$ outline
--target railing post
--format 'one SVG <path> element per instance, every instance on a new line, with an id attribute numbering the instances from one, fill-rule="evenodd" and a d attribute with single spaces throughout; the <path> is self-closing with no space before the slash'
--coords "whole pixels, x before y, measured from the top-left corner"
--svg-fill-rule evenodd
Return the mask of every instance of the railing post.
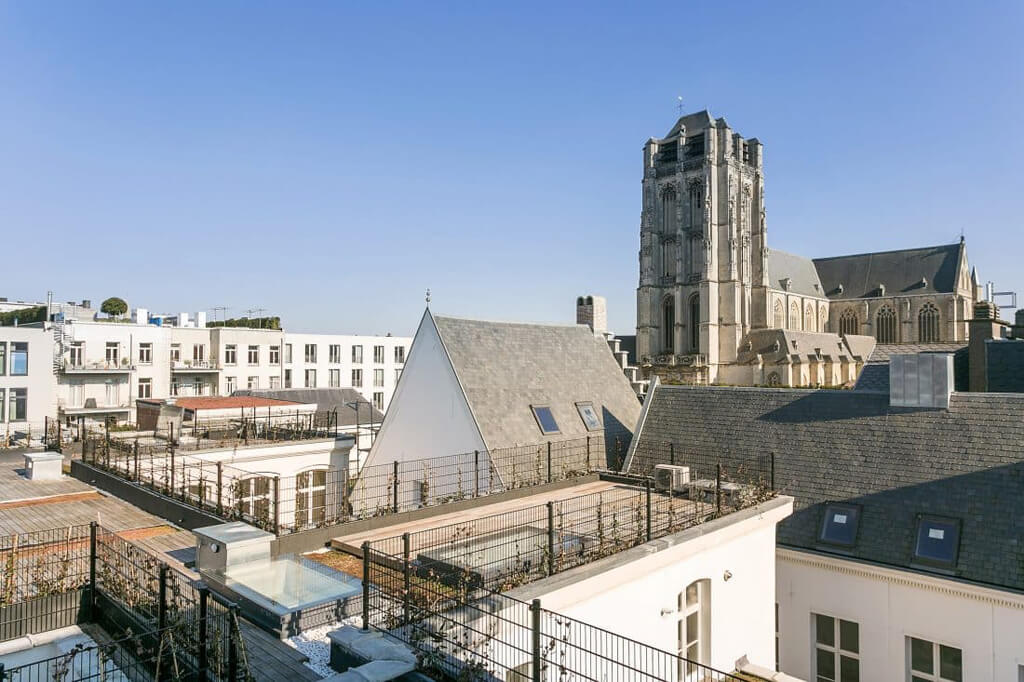
<path id="1" fill-rule="evenodd" d="M 479 450 L 474 450 L 474 497 L 479 497 L 480 493 L 479 480 Z"/>
<path id="2" fill-rule="evenodd" d="M 341 511 L 343 518 L 347 519 L 349 515 L 349 504 L 348 500 L 349 496 L 349 466 L 347 463 L 342 473 L 342 488 Z M 358 452 L 357 454 L 357 462 L 358 460 Z"/>
<path id="3" fill-rule="evenodd" d="M 646 537 L 647 541 L 652 541 L 652 488 L 650 478 L 646 478 L 645 483 L 646 511 Z"/>
<path id="4" fill-rule="evenodd" d="M 411 621 L 411 604 L 410 600 L 411 586 L 410 555 L 410 534 L 407 532 L 402 535 L 403 546 L 403 624 L 408 625 Z"/>
<path id="5" fill-rule="evenodd" d="M 95 520 L 90 523 L 89 550 L 89 617 L 91 621 L 95 621 L 96 609 L 97 581 L 96 576 L 97 552 L 97 535 L 98 525 Z"/>
<path id="6" fill-rule="evenodd" d="M 720 461 L 716 466 L 716 482 L 715 486 L 716 502 L 716 509 L 718 514 L 721 514 L 721 489 L 722 467 Z"/>
<path id="7" fill-rule="evenodd" d="M 539 599 L 533 599 L 530 605 L 531 623 L 531 650 L 532 656 L 531 682 L 541 682 L 542 665 L 541 656 L 541 604 Z"/>
<path id="8" fill-rule="evenodd" d="M 216 507 L 218 516 L 223 516 L 223 467 L 222 462 L 218 461 L 216 464 L 217 485 L 216 494 Z"/>
<path id="9" fill-rule="evenodd" d="M 229 609 L 230 618 L 229 627 L 228 666 L 228 680 L 235 682 L 238 678 L 239 657 L 238 654 L 238 639 L 242 636 L 238 624 L 238 616 L 239 608 L 237 604 L 230 604 Z"/>
<path id="10" fill-rule="evenodd" d="M 162 630 L 166 627 L 167 621 L 167 591 L 168 569 L 167 564 L 161 564 L 159 570 L 159 593 L 158 616 L 158 630 Z"/>
<path id="11" fill-rule="evenodd" d="M 555 545 L 554 528 L 554 514 L 553 501 L 547 501 L 547 545 L 548 553 L 547 562 L 547 575 L 554 575 L 554 549 Z"/>
<path id="12" fill-rule="evenodd" d="M 675 465 L 675 460 L 674 443 L 670 441 L 669 445 L 670 453 L 670 463 L 671 465 Z"/>
<path id="13" fill-rule="evenodd" d="M 208 679 L 208 652 L 207 648 L 208 628 L 207 617 L 208 619 L 208 606 L 209 588 L 204 582 L 197 585 L 199 596 L 198 650 L 198 678 L 199 682 L 206 682 Z"/>
<path id="14" fill-rule="evenodd" d="M 393 464 L 393 512 L 397 514 L 399 511 L 399 462 L 396 460 Z"/>
<path id="15" fill-rule="evenodd" d="M 175 483 L 175 463 L 174 458 L 175 452 L 172 444 L 169 451 L 169 457 L 170 469 L 168 477 L 168 493 L 170 497 L 174 497 Z"/>
<path id="16" fill-rule="evenodd" d="M 362 544 L 363 571 L 362 588 L 362 609 L 363 631 L 369 631 L 370 611 L 370 543 L 365 540 Z"/>
<path id="17" fill-rule="evenodd" d="M 274 523 L 273 527 L 275 536 L 280 534 L 280 475 L 276 475 L 273 480 L 274 484 Z"/>
<path id="18" fill-rule="evenodd" d="M 546 458 L 547 462 L 547 482 L 550 483 L 552 482 L 552 453 L 551 455 L 552 446 L 551 441 L 547 441 L 547 454 Z"/>
<path id="19" fill-rule="evenodd" d="M 134 480 L 137 484 L 139 481 L 139 444 L 138 439 L 135 439 L 133 447 L 134 471 Z"/>
<path id="20" fill-rule="evenodd" d="M 587 473 L 592 473 L 591 458 L 591 439 L 590 435 L 586 435 L 586 455 L 587 469 Z"/>
<path id="21" fill-rule="evenodd" d="M 770 489 L 775 492 L 775 453 L 771 451 L 770 456 Z"/>

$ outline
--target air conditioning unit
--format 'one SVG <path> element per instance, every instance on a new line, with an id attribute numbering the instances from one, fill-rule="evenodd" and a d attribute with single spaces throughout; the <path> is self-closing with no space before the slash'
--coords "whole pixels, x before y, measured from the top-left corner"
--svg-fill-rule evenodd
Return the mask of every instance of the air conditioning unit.
<path id="1" fill-rule="evenodd" d="M 682 493 L 688 491 L 690 480 L 690 471 L 688 466 L 660 464 L 655 466 L 654 471 L 654 485 L 657 490 L 667 492 L 675 492 Z"/>

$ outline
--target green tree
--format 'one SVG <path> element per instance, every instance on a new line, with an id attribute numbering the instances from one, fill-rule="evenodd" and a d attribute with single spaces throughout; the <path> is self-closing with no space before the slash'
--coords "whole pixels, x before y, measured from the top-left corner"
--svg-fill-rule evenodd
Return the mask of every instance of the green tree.
<path id="1" fill-rule="evenodd" d="M 128 309 L 128 305 L 123 299 L 116 297 L 112 297 L 103 301 L 100 308 L 101 312 L 114 317 L 119 317 L 127 313 Z"/>

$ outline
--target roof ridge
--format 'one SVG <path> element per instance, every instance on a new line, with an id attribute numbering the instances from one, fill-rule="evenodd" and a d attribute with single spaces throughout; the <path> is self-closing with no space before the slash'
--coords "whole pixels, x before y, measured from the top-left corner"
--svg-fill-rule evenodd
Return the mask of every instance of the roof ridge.
<path id="1" fill-rule="evenodd" d="M 859 257 L 864 257 L 913 251 L 919 251 L 929 249 L 959 247 L 963 245 L 960 241 L 955 243 L 931 245 L 918 247 L 911 247 L 900 249 L 849 254 L 824 257 L 813 257 L 809 259 L 815 262 L 820 261 Z"/>

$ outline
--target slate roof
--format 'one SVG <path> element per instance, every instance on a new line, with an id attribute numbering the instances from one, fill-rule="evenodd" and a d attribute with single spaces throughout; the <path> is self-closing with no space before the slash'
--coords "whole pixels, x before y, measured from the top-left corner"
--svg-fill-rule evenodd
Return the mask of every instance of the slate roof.
<path id="1" fill-rule="evenodd" d="M 707 109 L 682 116 L 662 139 L 672 138 L 678 135 L 681 127 L 684 127 L 688 133 L 704 129 L 713 125 L 715 120 Z"/>
<path id="2" fill-rule="evenodd" d="M 1012 392 L 1019 393 L 1024 392 L 1024 340 L 988 340 L 985 344 L 986 355 L 987 389 L 993 392 Z"/>
<path id="3" fill-rule="evenodd" d="M 955 291 L 958 266 L 965 246 L 962 241 L 954 244 L 912 249 L 813 259 L 819 277 L 825 293 L 831 299 L 847 299 L 879 296 L 879 284 L 885 285 L 885 295 L 950 293 Z"/>
<path id="4" fill-rule="evenodd" d="M 1024 451 L 1024 394 L 954 393 L 948 410 L 890 407 L 887 395 L 863 392 L 711 387 L 659 386 L 654 390 L 643 427 L 636 437 L 638 449 L 645 443 L 674 441 L 676 464 L 686 464 L 686 458 L 716 454 L 726 462 L 774 452 L 776 490 L 795 497 L 795 512 L 778 527 L 779 545 L 837 554 L 886 565 L 928 571 L 911 565 L 917 514 L 931 514 L 961 519 L 960 553 L 954 576 L 970 581 L 1024 591 Z M 858 541 L 852 549 L 842 552 L 817 541 L 826 501 L 842 501 L 863 505 Z M 639 471 L 652 464 L 635 456 L 630 471 Z"/>
<path id="5" fill-rule="evenodd" d="M 378 424 L 383 421 L 383 414 L 378 410 L 357 391 L 351 388 L 289 388 L 291 389 L 239 390 L 234 392 L 232 396 L 255 396 L 306 404 L 316 403 L 318 411 L 337 411 L 339 426 L 354 426 L 357 422 L 356 410 L 345 403 L 360 402 L 358 410 L 358 423 L 365 424 L 370 422 Z"/>
<path id="6" fill-rule="evenodd" d="M 811 259 L 799 256 L 775 249 L 769 249 L 767 261 L 768 287 L 779 290 L 786 290 L 783 281 L 788 278 L 790 282 L 789 291 L 802 295 L 814 297 L 824 298 L 825 294 L 815 264 Z"/>
<path id="7" fill-rule="evenodd" d="M 620 434 L 627 444 L 639 417 L 641 405 L 603 337 L 597 336 L 585 325 L 553 325 L 481 321 L 434 315 L 433 319 L 488 449 L 541 442 L 548 439 L 541 432 L 531 409 L 532 405 L 549 405 L 561 431 L 552 441 L 586 437 L 589 433 L 576 408 L 576 402 L 591 402 L 602 421 L 607 442 Z"/>
<path id="8" fill-rule="evenodd" d="M 967 345 L 962 342 L 946 343 L 888 344 L 876 344 L 859 376 L 854 390 L 889 392 L 889 361 L 892 354 L 938 353 L 954 353 L 954 375 L 956 391 L 967 391 L 969 382 L 967 358 Z"/>
<path id="9" fill-rule="evenodd" d="M 820 333 L 773 329 L 764 329 L 749 331 L 737 355 L 737 363 L 755 362 L 759 354 L 765 364 L 776 364 L 806 362 L 817 358 L 819 349 L 822 358 L 839 361 L 845 358 L 850 361 L 858 358 L 863 361 L 871 351 L 874 343 L 874 338 L 854 335 L 844 337 L 833 333 Z"/>

